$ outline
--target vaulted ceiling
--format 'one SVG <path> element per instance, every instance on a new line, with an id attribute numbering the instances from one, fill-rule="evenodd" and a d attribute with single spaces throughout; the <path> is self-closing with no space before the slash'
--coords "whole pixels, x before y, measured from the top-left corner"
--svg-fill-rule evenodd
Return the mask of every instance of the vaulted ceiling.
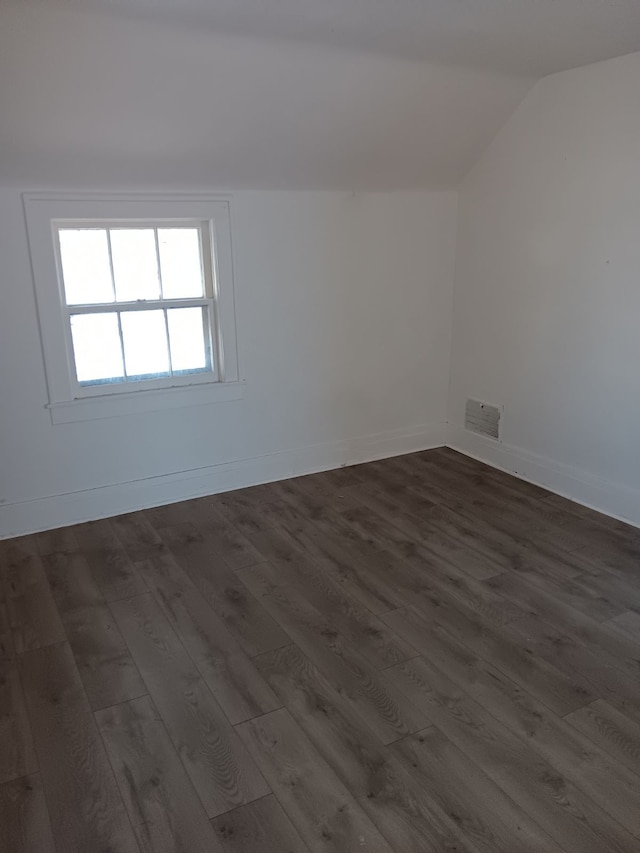
<path id="1" fill-rule="evenodd" d="M 0 183 L 39 185 L 138 185 L 374 189 L 455 187 L 537 77 L 640 49 L 640 3 L 636 0 L 0 0 Z"/>

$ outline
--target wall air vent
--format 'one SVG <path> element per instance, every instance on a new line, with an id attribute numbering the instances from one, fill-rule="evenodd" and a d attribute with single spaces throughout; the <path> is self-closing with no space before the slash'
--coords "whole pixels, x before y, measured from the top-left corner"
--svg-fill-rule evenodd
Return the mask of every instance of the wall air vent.
<path id="1" fill-rule="evenodd" d="M 467 399 L 465 413 L 465 429 L 470 431 L 496 440 L 500 440 L 500 429 L 501 409 L 502 408 L 472 399 Z"/>

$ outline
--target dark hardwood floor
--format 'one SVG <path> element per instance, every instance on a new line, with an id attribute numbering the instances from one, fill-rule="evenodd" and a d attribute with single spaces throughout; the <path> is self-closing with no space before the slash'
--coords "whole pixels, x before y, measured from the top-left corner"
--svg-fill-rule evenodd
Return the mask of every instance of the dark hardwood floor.
<path id="1" fill-rule="evenodd" d="M 429 853 L 640 853 L 640 531 L 444 449 L 440 449 L 238 491 L 0 543 L 0 853 Z"/>

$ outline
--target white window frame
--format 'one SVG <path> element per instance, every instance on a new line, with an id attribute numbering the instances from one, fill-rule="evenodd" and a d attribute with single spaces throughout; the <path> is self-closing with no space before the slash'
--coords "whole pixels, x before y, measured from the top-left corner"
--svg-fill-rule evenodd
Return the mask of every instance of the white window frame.
<path id="1" fill-rule="evenodd" d="M 53 423 L 66 422 L 235 399 L 243 397 L 244 384 L 240 381 L 237 349 L 231 235 L 230 198 L 224 197 L 97 194 L 24 193 L 23 197 L 49 398 L 48 405 Z M 76 377 L 69 318 L 72 313 L 103 310 L 102 306 L 67 306 L 64 294 L 57 231 L 59 227 L 138 225 L 156 226 L 195 224 L 203 225 L 203 261 L 210 291 L 205 293 L 212 335 L 213 371 L 166 378 L 98 385 L 79 385 Z M 188 301 L 178 300 L 181 307 Z M 165 299 L 163 307 L 171 307 Z M 118 310 L 116 302 L 110 310 Z"/>

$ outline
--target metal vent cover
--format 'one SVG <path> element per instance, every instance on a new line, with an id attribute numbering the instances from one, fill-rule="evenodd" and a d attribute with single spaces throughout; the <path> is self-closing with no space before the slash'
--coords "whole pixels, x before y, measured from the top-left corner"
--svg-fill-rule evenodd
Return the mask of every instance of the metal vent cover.
<path id="1" fill-rule="evenodd" d="M 465 429 L 478 434 L 497 440 L 500 438 L 500 430 L 501 408 L 490 404 L 469 398 L 466 403 L 465 414 Z"/>

